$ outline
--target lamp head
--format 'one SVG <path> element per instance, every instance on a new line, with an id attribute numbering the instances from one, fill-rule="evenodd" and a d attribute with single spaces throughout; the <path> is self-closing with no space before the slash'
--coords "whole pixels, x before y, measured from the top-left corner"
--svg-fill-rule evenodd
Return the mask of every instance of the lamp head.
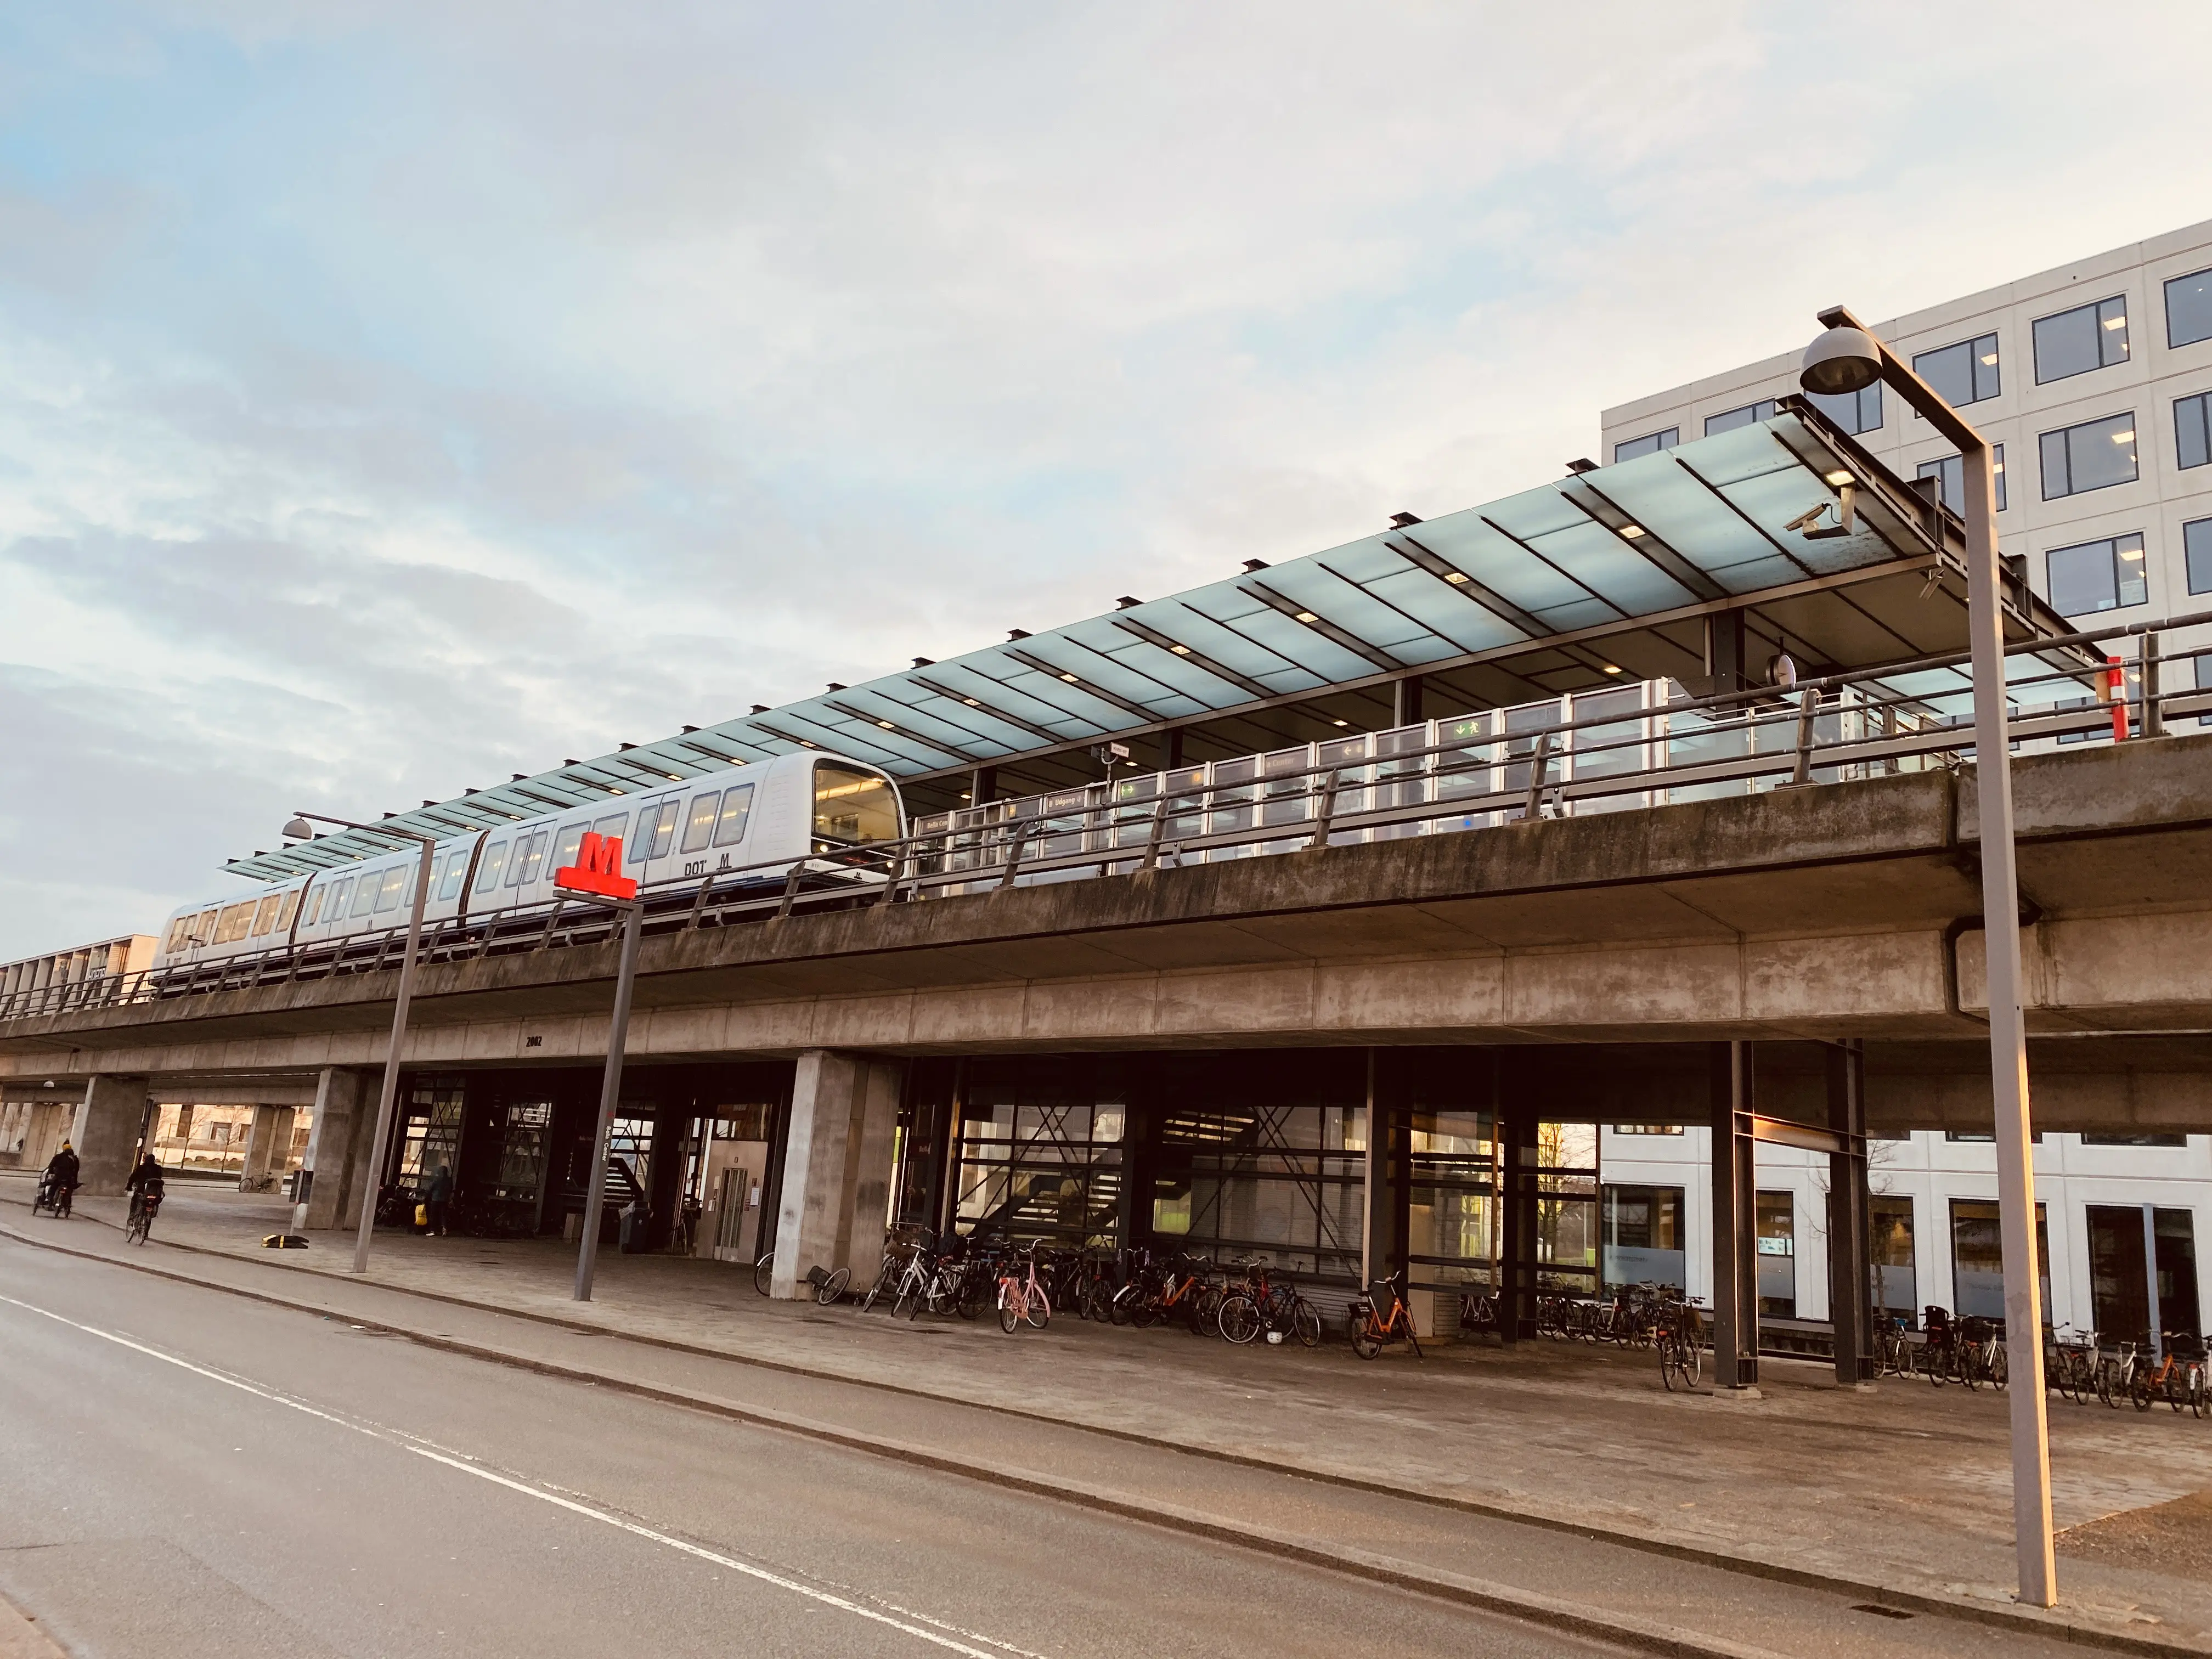
<path id="1" fill-rule="evenodd" d="M 1881 374 L 1881 352 L 1873 339 L 1862 330 L 1846 325 L 1826 330 L 1812 342 L 1804 354 L 1800 374 L 1801 386 L 1808 392 L 1823 395 L 1855 392 L 1874 384 Z"/>
<path id="2" fill-rule="evenodd" d="M 312 826 L 303 816 L 295 815 L 283 827 L 282 833 L 285 838 L 295 840 L 307 840 L 313 838 L 315 833 Z"/>

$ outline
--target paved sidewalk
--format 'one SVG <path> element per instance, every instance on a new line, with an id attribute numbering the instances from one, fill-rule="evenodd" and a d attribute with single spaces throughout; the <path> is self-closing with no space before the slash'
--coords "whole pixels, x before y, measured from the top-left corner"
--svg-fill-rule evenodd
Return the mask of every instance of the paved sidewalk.
<path id="1" fill-rule="evenodd" d="M 569 1301 L 573 1246 L 380 1234 L 369 1286 L 349 1276 L 350 1238 L 319 1234 L 307 1251 L 267 1252 L 257 1242 L 289 1216 L 283 1204 L 175 1183 L 144 1260 L 201 1279 L 343 1310 L 366 1295 L 416 1313 L 391 1322 L 440 1334 L 451 1326 L 422 1295 L 832 1379 L 981 1405 L 1161 1446 L 1190 1448 L 1334 1482 L 1361 1484 L 1761 1569 L 2002 1609 L 2013 1581 L 2004 1398 L 1892 1379 L 1871 1391 L 1838 1390 L 1812 1364 L 1765 1361 L 1765 1399 L 1746 1402 L 1666 1395 L 1648 1355 L 1577 1346 L 1463 1344 L 1363 1365 L 1343 1347 L 1237 1350 L 1170 1328 L 1139 1333 L 1055 1318 L 1049 1331 L 1008 1338 L 991 1326 L 769 1303 L 753 1294 L 749 1270 L 671 1258 L 602 1255 L 598 1302 Z M 2159 1516 L 2201 1514 L 2186 1498 L 2212 1488 L 2212 1423 L 2077 1407 L 2051 1397 L 2057 1524 L 2084 1530 L 2061 1546 L 2065 1617 L 2086 1628 L 2185 1644 L 2212 1639 L 2212 1586 L 2199 1549 L 2161 1544 Z M 123 1247 L 86 1218 L 120 1218 L 119 1200 L 89 1200 L 72 1224 L 28 1219 L 28 1181 L 0 1176 L 1 1222 L 110 1255 Z M 2129 1548 L 2112 1547 L 2113 1516 L 2131 1517 Z"/>

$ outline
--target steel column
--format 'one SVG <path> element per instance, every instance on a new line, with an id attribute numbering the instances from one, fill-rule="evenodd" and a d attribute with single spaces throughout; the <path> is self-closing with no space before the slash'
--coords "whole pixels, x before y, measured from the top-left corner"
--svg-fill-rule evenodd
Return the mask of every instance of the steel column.
<path id="1" fill-rule="evenodd" d="M 1746 1041 L 1713 1043 L 1711 1050 L 1713 1234 L 1713 1339 L 1716 1387 L 1731 1389 L 1754 1386 L 1758 1380 L 1758 1303 L 1753 1142 L 1751 1121 L 1756 1108 L 1753 1044 Z"/>
<path id="2" fill-rule="evenodd" d="M 612 1127 L 617 1109 L 643 909 L 641 902 L 632 900 L 624 904 L 625 920 L 599 1109 L 596 1126 L 573 1298 L 582 1303 L 592 1298 Z M 659 1138 L 659 1125 L 656 1122 L 656 1142 Z"/>
<path id="3" fill-rule="evenodd" d="M 1498 1315 L 1500 1336 L 1509 1343 L 1536 1335 L 1539 1177 L 1535 1171 L 1540 1162 L 1538 1112 L 1514 1090 L 1498 1106 L 1495 1121 L 1501 1144 L 1499 1280 Z"/>
<path id="4" fill-rule="evenodd" d="M 1875 1376 L 1872 1349 L 1871 1231 L 1868 1159 L 1866 1154 L 1863 1054 L 1862 1043 L 1854 1040 L 1826 1045 L 1826 1058 L 1828 1127 L 1844 1146 L 1829 1154 L 1829 1293 L 1835 1372 L 1838 1384 L 1853 1387 Z"/>

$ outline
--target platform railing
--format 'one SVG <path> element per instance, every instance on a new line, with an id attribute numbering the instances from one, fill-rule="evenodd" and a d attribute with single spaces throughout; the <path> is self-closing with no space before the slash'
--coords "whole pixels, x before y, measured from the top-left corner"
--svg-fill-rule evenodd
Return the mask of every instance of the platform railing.
<path id="1" fill-rule="evenodd" d="M 661 933 L 778 921 L 802 913 L 918 902 L 1374 841 L 1494 828 L 1532 818 L 1581 815 L 1972 764 L 1966 690 L 1916 690 L 1912 681 L 1966 662 L 1960 653 L 1773 686 L 1694 697 L 1669 680 L 1635 682 L 1528 705 L 1150 774 L 920 818 L 905 838 L 661 881 L 644 890 L 646 932 Z M 2160 657 L 2160 633 L 2212 623 L 2207 611 L 2019 644 L 2007 653 L 2047 659 L 2009 684 L 2011 741 L 2024 748 L 2103 738 L 2156 737 L 2185 720 L 2212 726 L 2212 689 L 2165 690 L 2162 673 L 2196 656 Z M 378 973 L 397 966 L 406 930 L 398 927 L 338 940 L 282 944 L 220 960 L 84 979 L 0 994 L 0 1020 L 72 1013 L 196 994 Z M 426 928 L 420 960 L 437 963 L 607 942 L 618 915 L 591 901 L 562 898 L 444 919 Z M 2136 658 L 2101 660 L 2084 647 L 2132 636 L 2144 641 Z"/>

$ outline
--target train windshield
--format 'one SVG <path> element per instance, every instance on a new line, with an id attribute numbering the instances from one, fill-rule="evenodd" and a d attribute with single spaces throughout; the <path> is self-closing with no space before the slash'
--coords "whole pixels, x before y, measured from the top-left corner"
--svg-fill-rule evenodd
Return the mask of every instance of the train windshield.
<path id="1" fill-rule="evenodd" d="M 813 834 L 817 840 L 861 842 L 896 839 L 900 836 L 899 804 L 896 790 L 887 778 L 829 763 L 820 763 L 815 767 Z"/>

